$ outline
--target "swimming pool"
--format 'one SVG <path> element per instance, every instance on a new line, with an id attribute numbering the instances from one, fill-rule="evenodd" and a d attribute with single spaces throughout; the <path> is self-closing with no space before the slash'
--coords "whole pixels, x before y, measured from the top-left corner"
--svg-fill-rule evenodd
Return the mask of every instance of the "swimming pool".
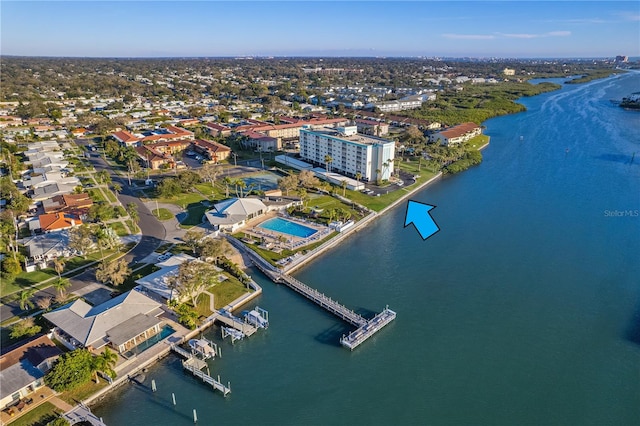
<path id="1" fill-rule="evenodd" d="M 129 350 L 123 354 L 127 358 L 137 355 L 153 346 L 154 345 L 175 332 L 175 331 L 172 327 L 168 325 L 164 325 L 159 333 L 144 341 Z"/>
<path id="2" fill-rule="evenodd" d="M 290 235 L 301 238 L 306 238 L 314 234 L 318 231 L 309 227 L 284 219 L 277 217 L 266 221 L 259 225 L 259 227 L 270 230 Z"/>

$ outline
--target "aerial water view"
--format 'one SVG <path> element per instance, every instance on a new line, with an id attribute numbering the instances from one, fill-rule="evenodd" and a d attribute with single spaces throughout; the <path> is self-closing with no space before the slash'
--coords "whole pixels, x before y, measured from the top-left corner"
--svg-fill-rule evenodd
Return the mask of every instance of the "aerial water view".
<path id="1" fill-rule="evenodd" d="M 527 426 L 640 426 L 640 9 L 637 1 L 235 1 L 4 1 L 0 10 L 0 426 L 342 425 Z"/>

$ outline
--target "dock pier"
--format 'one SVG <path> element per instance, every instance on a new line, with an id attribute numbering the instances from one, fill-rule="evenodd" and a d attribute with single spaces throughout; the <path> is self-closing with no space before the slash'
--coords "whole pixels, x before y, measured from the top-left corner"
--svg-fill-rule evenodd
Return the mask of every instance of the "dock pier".
<path id="1" fill-rule="evenodd" d="M 373 318 L 368 320 L 334 300 L 291 276 L 277 270 L 270 264 L 256 254 L 234 238 L 228 237 L 228 239 L 231 243 L 245 252 L 249 256 L 256 267 L 275 283 L 282 283 L 333 314 L 357 328 L 346 336 L 343 336 L 340 340 L 341 345 L 351 350 L 354 349 L 396 318 L 396 313 L 387 307 Z"/>
<path id="2" fill-rule="evenodd" d="M 206 362 L 194 356 L 190 353 L 179 346 L 172 343 L 171 350 L 172 350 L 186 359 L 182 361 L 183 368 L 202 380 L 204 382 L 211 385 L 213 389 L 222 392 L 225 398 L 231 391 L 229 382 L 226 386 L 220 382 L 220 378 L 217 380 L 212 377 L 208 374 L 203 372 L 202 369 L 208 366 Z"/>

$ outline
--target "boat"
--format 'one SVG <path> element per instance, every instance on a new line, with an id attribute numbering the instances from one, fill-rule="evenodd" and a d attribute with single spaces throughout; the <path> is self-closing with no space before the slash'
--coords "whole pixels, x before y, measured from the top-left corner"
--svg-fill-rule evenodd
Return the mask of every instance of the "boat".
<path id="1" fill-rule="evenodd" d="M 227 336 L 231 336 L 232 340 L 233 341 L 243 339 L 245 336 L 245 334 L 238 330 L 231 327 L 221 326 L 221 328 L 223 332 L 223 338 Z"/>
<path id="2" fill-rule="evenodd" d="M 246 321 L 250 324 L 256 327 L 266 329 L 269 324 L 267 319 L 263 317 L 259 311 L 254 309 L 250 311 L 244 311 L 243 314 Z"/>
<path id="3" fill-rule="evenodd" d="M 204 359 L 213 358 L 216 353 L 215 349 L 211 346 L 210 342 L 205 339 L 190 339 L 188 343 L 190 348 L 197 353 L 201 355 Z"/>

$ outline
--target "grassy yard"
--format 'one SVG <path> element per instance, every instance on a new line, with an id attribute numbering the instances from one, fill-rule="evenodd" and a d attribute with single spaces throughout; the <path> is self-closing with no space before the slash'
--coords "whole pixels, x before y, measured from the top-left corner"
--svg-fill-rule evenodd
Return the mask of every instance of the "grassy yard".
<path id="1" fill-rule="evenodd" d="M 202 221 L 203 216 L 207 210 L 211 209 L 210 208 L 201 203 L 190 204 L 187 208 L 187 217 L 181 221 L 181 227 L 185 228 L 189 228 L 193 226 L 199 225 Z"/>
<path id="2" fill-rule="evenodd" d="M 237 278 L 227 275 L 228 279 L 214 286 L 212 290 L 208 290 L 214 295 L 214 305 L 216 309 L 220 309 L 238 298 L 249 291 Z"/>
<path id="3" fill-rule="evenodd" d="M 482 134 L 477 136 L 476 136 L 465 143 L 465 147 L 468 149 L 472 150 L 476 150 L 485 145 L 489 142 L 489 136 Z"/>
<path id="4" fill-rule="evenodd" d="M 258 247 L 259 243 L 253 244 L 244 244 L 249 248 L 257 253 L 263 258 L 275 266 L 277 266 L 277 261 L 290 256 L 298 252 L 306 252 L 314 249 L 336 236 L 337 232 L 333 232 L 322 240 L 306 246 L 301 247 L 294 251 L 286 249 L 279 253 L 278 253 Z M 242 232 L 232 235 L 236 238 L 241 240 L 245 236 Z"/>
<path id="5" fill-rule="evenodd" d="M 140 230 L 139 229 L 136 223 L 135 224 L 132 220 L 128 219 L 129 220 L 125 220 L 125 222 L 132 233 L 136 233 Z"/>
<path id="6" fill-rule="evenodd" d="M 83 384 L 72 390 L 66 391 L 60 394 L 60 398 L 69 404 L 74 405 L 100 390 L 109 385 L 105 380 L 101 378 L 99 383 L 97 384 L 92 380 L 84 384 Z"/>
<path id="7" fill-rule="evenodd" d="M 123 236 L 129 235 L 124 225 L 120 222 L 114 222 L 108 225 L 108 226 L 114 230 L 118 236 L 122 237 Z"/>
<path id="8" fill-rule="evenodd" d="M 92 200 L 96 203 L 103 201 L 107 201 L 106 200 L 103 194 L 100 190 L 99 188 L 88 189 L 88 193 Z"/>
<path id="9" fill-rule="evenodd" d="M 430 172 L 423 166 L 419 177 L 414 184 L 403 187 L 399 187 L 395 185 L 389 185 L 389 192 L 378 197 L 376 196 L 371 196 L 360 192 L 347 190 L 347 198 L 348 198 L 375 211 L 380 211 L 397 200 L 401 198 L 416 187 L 427 181 L 436 175 L 436 173 Z"/>
<path id="10" fill-rule="evenodd" d="M 157 218 L 162 221 L 171 219 L 175 216 L 168 209 L 164 208 L 160 208 L 158 209 L 154 209 L 152 210 L 152 214 Z"/>
<path id="11" fill-rule="evenodd" d="M 8 279 L 2 278 L 0 281 L 0 294 L 3 296 L 22 290 L 22 289 L 39 283 L 55 276 L 56 276 L 55 272 L 48 270 L 38 270 L 33 272 L 22 272 L 12 279 Z"/>
<path id="12" fill-rule="evenodd" d="M 135 281 L 156 271 L 161 269 L 154 264 L 147 264 L 147 265 L 133 273 L 128 276 L 124 283 L 117 287 L 118 291 L 124 292 L 128 291 L 132 289 L 137 285 Z"/>
<path id="13" fill-rule="evenodd" d="M 110 202 L 114 203 L 117 202 L 117 199 L 115 195 L 112 191 L 107 188 L 102 188 L 102 190 Z"/>
<path id="14" fill-rule="evenodd" d="M 62 410 L 59 409 L 50 402 L 44 402 L 44 403 L 26 413 L 11 423 L 12 426 L 45 426 L 56 418 L 58 413 L 62 413 Z"/>
<path id="15" fill-rule="evenodd" d="M 204 198 L 201 194 L 194 192 L 189 193 L 181 194 L 177 196 L 168 198 L 163 198 L 161 197 L 157 198 L 158 202 L 163 203 L 173 204 L 178 206 L 184 209 L 190 205 L 200 203 Z"/>

